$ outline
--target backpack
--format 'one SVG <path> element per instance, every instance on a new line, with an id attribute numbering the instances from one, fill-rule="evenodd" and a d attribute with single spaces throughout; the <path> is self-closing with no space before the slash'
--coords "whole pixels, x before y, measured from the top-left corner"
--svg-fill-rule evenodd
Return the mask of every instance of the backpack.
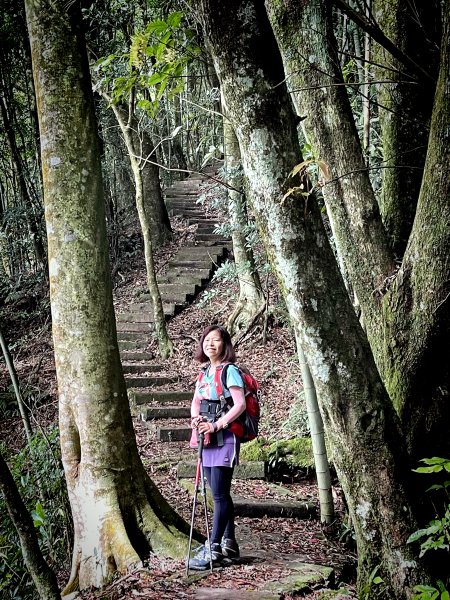
<path id="1" fill-rule="evenodd" d="M 246 404 L 246 409 L 239 417 L 229 424 L 228 430 L 240 438 L 241 444 L 255 439 L 258 435 L 259 422 L 261 411 L 261 390 L 258 382 L 249 371 L 246 367 L 235 365 L 238 369 L 244 384 L 244 393 Z M 218 401 L 209 400 L 204 401 L 207 407 L 204 414 L 213 415 L 213 421 L 226 413 L 231 407 L 232 398 L 225 398 L 224 393 L 224 389 L 226 389 L 226 376 L 229 365 L 235 363 L 227 363 L 216 368 L 214 379 L 214 385 L 217 393 Z M 201 382 L 207 367 L 199 373 L 199 382 Z"/>

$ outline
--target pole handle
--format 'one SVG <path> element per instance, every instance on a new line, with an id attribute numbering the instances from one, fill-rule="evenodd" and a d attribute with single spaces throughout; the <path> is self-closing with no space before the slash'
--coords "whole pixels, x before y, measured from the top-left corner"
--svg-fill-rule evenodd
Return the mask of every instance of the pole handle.
<path id="1" fill-rule="evenodd" d="M 198 436 L 198 456 L 201 460 L 203 450 L 204 442 L 204 433 L 199 433 Z"/>

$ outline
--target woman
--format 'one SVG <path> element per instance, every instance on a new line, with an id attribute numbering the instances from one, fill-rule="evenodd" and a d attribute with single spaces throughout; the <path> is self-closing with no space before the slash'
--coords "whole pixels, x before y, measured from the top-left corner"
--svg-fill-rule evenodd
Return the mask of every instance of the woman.
<path id="1" fill-rule="evenodd" d="M 239 438 L 227 430 L 229 424 L 237 418 L 245 409 L 244 384 L 238 369 L 235 364 L 236 357 L 230 335 L 223 326 L 213 325 L 206 328 L 201 335 L 195 357 L 201 363 L 209 361 L 197 383 L 191 407 L 191 425 L 198 433 L 209 434 L 216 443 L 204 444 L 202 458 L 204 470 L 214 501 L 213 527 L 211 533 L 211 557 L 213 565 L 219 565 L 225 558 L 239 558 L 239 547 L 235 538 L 234 507 L 231 495 L 231 485 L 234 467 L 238 464 L 240 445 Z M 226 385 L 223 390 L 224 396 L 232 399 L 231 408 L 216 420 L 200 414 L 201 401 L 205 399 L 218 400 L 214 384 L 215 369 L 221 369 L 224 363 L 229 365 L 226 372 Z M 208 545 L 199 548 L 195 555 L 189 562 L 189 569 L 206 570 L 210 564 L 210 551 Z M 222 445 L 217 444 L 218 437 Z"/>

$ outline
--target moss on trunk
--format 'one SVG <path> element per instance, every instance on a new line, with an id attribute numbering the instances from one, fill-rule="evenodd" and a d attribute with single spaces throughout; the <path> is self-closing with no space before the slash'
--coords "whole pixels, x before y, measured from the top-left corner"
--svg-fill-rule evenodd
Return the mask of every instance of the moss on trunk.
<path id="1" fill-rule="evenodd" d="M 188 526 L 168 505 L 148 479 L 138 455 L 126 390 L 118 349 L 109 265 L 100 159 L 89 71 L 81 29 L 82 20 L 78 4 L 29 0 L 26 4 L 40 127 L 45 213 L 47 227 L 52 325 L 59 399 L 60 436 L 63 461 L 73 515 L 75 536 L 71 573 L 66 592 L 78 587 L 101 586 L 118 570 L 123 570 L 140 561 L 141 556 L 151 549 L 163 555 L 181 557 L 185 551 Z"/>

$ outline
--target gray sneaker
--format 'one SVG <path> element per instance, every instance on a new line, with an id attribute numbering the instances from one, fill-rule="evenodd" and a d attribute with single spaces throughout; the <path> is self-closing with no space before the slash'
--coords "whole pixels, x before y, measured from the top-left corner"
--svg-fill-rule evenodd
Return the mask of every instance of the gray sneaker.
<path id="1" fill-rule="evenodd" d="M 194 557 L 189 560 L 189 569 L 196 570 L 207 570 L 210 566 L 210 556 L 209 545 L 200 546 L 200 547 L 195 554 Z M 222 553 L 221 545 L 217 543 L 213 543 L 211 546 L 211 556 L 213 567 L 218 565 L 222 562 L 224 557 Z"/>
<path id="2" fill-rule="evenodd" d="M 230 559 L 235 559 L 239 558 L 240 554 L 239 546 L 235 540 L 228 538 L 222 538 L 221 543 L 221 548 L 223 556 Z"/>

